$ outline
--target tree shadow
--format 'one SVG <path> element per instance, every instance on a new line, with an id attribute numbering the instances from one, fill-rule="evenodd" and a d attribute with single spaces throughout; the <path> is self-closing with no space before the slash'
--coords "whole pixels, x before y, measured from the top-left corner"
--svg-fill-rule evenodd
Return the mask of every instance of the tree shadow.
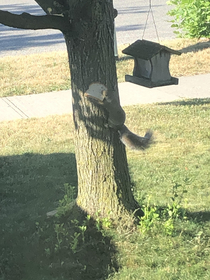
<path id="1" fill-rule="evenodd" d="M 156 103 L 159 105 L 165 105 L 182 106 L 196 106 L 208 104 L 210 103 L 210 98 L 193 98 L 195 99 L 190 99 L 174 101 L 170 102 Z M 207 109 L 209 109 L 208 107 Z"/>
<path id="2" fill-rule="evenodd" d="M 120 57 L 116 60 L 119 62 L 130 60 L 134 60 L 135 59 L 131 56 L 126 56 L 128 55 L 121 57 Z"/>
<path id="3" fill-rule="evenodd" d="M 144 28 L 144 25 L 140 24 L 128 24 L 130 25 L 125 25 L 116 27 L 116 32 L 124 31 L 127 32 L 131 31 L 140 30 Z"/>
<path id="4" fill-rule="evenodd" d="M 147 6 L 128 6 L 125 8 L 118 8 L 118 13 L 121 14 L 133 14 L 148 13 L 149 7 Z M 158 8 L 162 6 L 163 5 L 153 5 L 153 8 Z"/>
<path id="5" fill-rule="evenodd" d="M 197 43 L 181 49 L 179 51 L 182 53 L 195 52 L 199 52 L 197 51 L 203 50 L 209 48 L 210 48 L 210 40 L 207 41 L 201 42 L 199 42 Z"/>
<path id="6" fill-rule="evenodd" d="M 65 43 L 63 35 L 60 31 L 56 30 L 27 30 L 15 28 L 16 29 L 0 24 L 0 35 L 1 39 L 0 44 L 0 50 L 3 54 L 7 55 L 7 52 L 16 51 L 37 47 L 48 47 L 60 44 L 63 44 L 65 50 Z M 25 4 L 23 5 L 19 4 L 13 5 L 9 4 L 7 5 L 0 5 L 0 9 L 14 13 L 19 14 L 23 12 L 30 13 L 34 15 L 44 15 L 45 13 L 38 4 L 34 5 L 29 5 Z"/>
<path id="7" fill-rule="evenodd" d="M 191 219 L 192 219 L 197 222 L 199 223 L 202 222 L 210 222 L 210 211 L 205 211 L 189 212 L 187 210 L 187 216 Z"/>
<path id="8" fill-rule="evenodd" d="M 210 220 L 210 211 L 200 211 L 192 212 L 182 207 L 180 207 L 178 211 L 180 218 L 185 217 L 187 217 L 187 220 L 193 220 L 193 222 L 198 223 L 205 222 L 209 222 Z M 162 214 L 160 213 L 167 213 L 168 207 L 166 206 L 159 206 L 158 205 L 157 210 L 160 214 L 160 217 Z"/>
<path id="9" fill-rule="evenodd" d="M 75 207 L 65 214 L 55 217 L 48 218 L 46 213 L 57 208 L 66 197 L 69 194 L 65 187 L 73 186 L 77 187 L 77 178 L 75 154 L 56 153 L 47 155 L 28 153 L 20 155 L 8 156 L 0 157 L 0 203 L 1 211 L 0 222 L 1 226 L 0 237 L 0 278 L 13 280 L 62 279 L 91 279 L 95 280 L 106 279 L 109 273 L 118 269 L 118 265 L 115 259 L 116 247 L 111 243 L 111 238 L 101 233 L 93 219 L 88 219 L 81 209 Z M 87 226 L 83 236 L 80 226 Z M 69 232 L 64 231 L 64 227 Z M 54 279 L 52 276 L 59 277 Z"/>
<path id="10" fill-rule="evenodd" d="M 87 216 L 78 206 L 74 205 L 66 214 L 60 217 L 56 218 L 52 221 L 54 230 L 54 241 L 59 232 L 59 242 L 55 243 L 58 249 L 53 248 L 48 242 L 47 247 L 52 252 L 50 260 L 48 260 L 48 266 L 51 273 L 54 277 L 61 277 L 62 274 L 65 278 L 63 279 L 73 280 L 77 279 L 86 280 L 97 280 L 99 279 L 104 280 L 108 278 L 109 274 L 116 272 L 119 268 L 118 264 L 115 258 L 117 251 L 115 246 L 112 241 L 110 236 L 106 235 L 100 228 L 99 222 Z"/>
<path id="11" fill-rule="evenodd" d="M 19 4 L 0 4 L 0 9 L 8 11 L 12 13 L 20 14 L 24 12 L 27 12 L 36 15 L 44 15 L 45 13 L 38 4 L 34 1 L 34 5 L 30 5 L 25 3 Z"/>
<path id="12" fill-rule="evenodd" d="M 198 211 L 194 212 L 190 211 L 185 208 L 181 207 L 179 207 L 179 208 L 175 210 L 175 215 L 177 215 L 177 219 L 176 217 L 175 220 L 186 221 L 192 222 L 194 224 L 199 225 L 210 222 L 210 211 Z M 156 206 L 157 212 L 159 215 L 159 217 L 164 217 L 168 219 L 172 219 L 170 218 L 173 217 L 173 213 L 170 213 L 174 211 L 170 209 L 170 212 L 168 206 L 159 205 L 161 206 Z M 181 231 L 182 235 L 188 235 L 188 231 L 178 229 L 179 234 Z"/>
<path id="13" fill-rule="evenodd" d="M 51 47 L 58 44 L 65 44 L 63 36 L 61 32 L 52 32 L 52 34 L 45 34 L 45 32 L 41 31 L 39 31 L 27 34 L 27 32 L 22 33 L 21 30 L 20 30 L 16 30 L 16 34 L 17 35 L 2 35 L 1 38 L 0 49 L 2 52 L 23 50 L 28 48 L 39 47 L 51 46 Z M 17 34 L 18 31 L 21 33 Z"/>

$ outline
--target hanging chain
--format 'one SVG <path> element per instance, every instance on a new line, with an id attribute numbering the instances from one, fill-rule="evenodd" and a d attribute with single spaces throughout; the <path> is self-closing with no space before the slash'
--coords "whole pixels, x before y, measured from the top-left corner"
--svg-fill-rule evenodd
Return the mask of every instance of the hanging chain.
<path id="1" fill-rule="evenodd" d="M 152 0 L 149 0 L 149 9 L 147 15 L 147 17 L 143 32 L 142 39 L 143 40 L 145 32 L 147 25 L 148 20 L 150 12 L 151 12 L 152 17 L 154 26 L 155 27 L 156 35 L 159 43 L 160 41 L 158 33 L 157 28 L 155 21 L 154 15 L 152 9 Z"/>

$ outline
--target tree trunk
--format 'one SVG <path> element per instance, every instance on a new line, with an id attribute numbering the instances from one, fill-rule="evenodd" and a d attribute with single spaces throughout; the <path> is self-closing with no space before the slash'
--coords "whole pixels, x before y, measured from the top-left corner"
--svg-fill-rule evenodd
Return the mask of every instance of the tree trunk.
<path id="1" fill-rule="evenodd" d="M 119 137 L 117 132 L 107 126 L 107 113 L 101 106 L 91 102 L 84 97 L 84 93 L 89 87 L 91 83 L 99 82 L 105 85 L 119 99 L 117 83 L 116 69 L 114 53 L 114 28 L 113 5 L 111 1 L 87 0 L 78 0 L 74 6 L 75 12 L 71 9 L 71 13 L 79 16 L 74 23 L 76 32 L 74 37 L 65 34 L 70 66 L 73 100 L 73 114 L 75 126 L 75 148 L 78 177 L 78 190 L 77 205 L 87 213 L 94 214 L 98 211 L 105 217 L 110 213 L 115 217 L 121 216 L 125 212 L 134 211 L 137 206 L 132 193 L 126 154 L 124 145 L 120 142 Z"/>
<path id="2" fill-rule="evenodd" d="M 49 16 L 34 17 L 28 14 L 15 15 L 1 10 L 1 23 L 15 27 L 38 29 L 52 28 L 56 28 L 63 32 L 66 41 L 71 74 L 73 101 L 73 112 L 75 127 L 75 145 L 78 179 L 78 188 L 77 205 L 87 213 L 94 214 L 99 211 L 104 217 L 112 213 L 112 217 L 119 217 L 126 213 L 136 210 L 138 206 L 132 194 L 126 154 L 124 145 L 120 142 L 118 132 L 108 126 L 108 112 L 102 107 L 86 99 L 84 95 L 92 83 L 99 83 L 104 85 L 107 89 L 110 100 L 119 101 L 114 50 L 114 12 L 112 0 L 35 0 Z M 117 121 L 115 110 L 114 115 Z M 109 95 L 113 93 L 113 98 Z"/>

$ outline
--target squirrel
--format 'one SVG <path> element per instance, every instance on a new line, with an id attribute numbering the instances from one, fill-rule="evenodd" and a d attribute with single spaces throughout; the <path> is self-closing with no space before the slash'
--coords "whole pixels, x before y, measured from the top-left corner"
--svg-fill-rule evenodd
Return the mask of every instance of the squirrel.
<path id="1" fill-rule="evenodd" d="M 105 85 L 98 83 L 92 83 L 87 90 L 84 95 L 88 98 L 95 100 L 96 102 L 104 107 L 108 113 L 108 125 L 113 129 L 118 131 L 119 137 L 122 143 L 126 146 L 132 149 L 137 150 L 142 150 L 148 147 L 151 143 L 153 134 L 149 129 L 143 137 L 137 135 L 133 133 L 126 127 L 124 123 L 125 123 L 126 115 L 123 109 L 120 105 L 119 101 L 111 96 L 110 95 Z"/>

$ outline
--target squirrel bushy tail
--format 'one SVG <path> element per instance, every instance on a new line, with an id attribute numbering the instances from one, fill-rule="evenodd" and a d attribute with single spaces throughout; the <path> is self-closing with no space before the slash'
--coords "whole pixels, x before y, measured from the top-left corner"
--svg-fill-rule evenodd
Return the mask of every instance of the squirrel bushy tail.
<path id="1" fill-rule="evenodd" d="M 124 111 L 120 105 L 118 100 L 117 100 L 110 94 L 108 92 L 107 88 L 103 84 L 99 83 L 94 83 L 89 86 L 89 89 L 85 92 L 85 96 L 94 100 L 101 105 L 107 110 L 108 114 L 108 123 L 110 127 L 118 131 L 121 142 L 128 147 L 132 149 L 138 150 L 147 148 L 151 143 L 153 134 L 149 129 L 143 137 L 137 135 L 131 132 L 125 125 L 125 120 L 126 116 Z"/>
<path id="2" fill-rule="evenodd" d="M 142 150 L 148 148 L 152 141 L 153 132 L 150 130 L 149 129 L 143 137 L 137 135 L 132 132 L 124 125 L 118 130 L 120 137 L 120 139 L 123 144 L 131 149 L 138 150 Z"/>

